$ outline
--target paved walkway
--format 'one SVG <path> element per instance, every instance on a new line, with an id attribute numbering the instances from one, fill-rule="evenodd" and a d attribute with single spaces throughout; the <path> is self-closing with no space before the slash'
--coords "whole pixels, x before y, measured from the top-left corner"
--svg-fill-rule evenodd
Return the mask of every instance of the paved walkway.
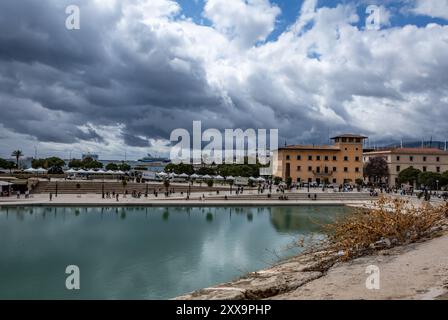
<path id="1" fill-rule="evenodd" d="M 357 201 L 353 200 L 349 201 L 337 200 L 319 201 L 287 200 L 289 201 L 271 200 L 266 199 L 260 200 L 240 200 L 236 199 L 222 200 L 201 200 L 201 195 L 209 196 L 213 196 L 217 193 L 198 193 L 190 195 L 190 200 L 185 200 L 185 196 L 172 196 L 166 199 L 163 194 L 156 198 L 153 194 L 147 198 L 143 197 L 138 199 L 129 195 L 125 198 L 120 195 L 118 203 L 115 199 L 102 199 L 102 195 L 61 195 L 54 197 L 50 202 L 49 195 L 43 194 L 33 195 L 33 197 L 28 199 L 12 197 L 6 198 L 0 198 L 0 206 L 20 206 L 33 205 L 56 206 L 78 206 L 82 205 L 101 206 L 270 206 L 268 205 L 283 206 L 312 205 L 354 205 L 371 204 L 371 201 Z"/>
<path id="2" fill-rule="evenodd" d="M 310 282 L 292 292 L 274 297 L 273 299 L 289 300 L 354 299 L 370 300 L 409 299 L 425 300 L 430 299 L 448 299 L 448 235 L 423 243 L 419 243 L 397 248 L 387 251 L 382 255 L 363 257 L 347 263 L 340 264 L 331 268 L 325 276 Z M 379 284 L 380 290 L 368 290 L 365 285 L 368 275 L 366 271 L 367 267 L 372 265 L 377 266 L 380 271 Z"/>

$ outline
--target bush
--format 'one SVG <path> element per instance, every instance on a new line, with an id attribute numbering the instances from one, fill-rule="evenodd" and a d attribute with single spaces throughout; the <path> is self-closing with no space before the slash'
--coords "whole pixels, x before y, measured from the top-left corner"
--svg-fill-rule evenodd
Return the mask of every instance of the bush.
<path id="1" fill-rule="evenodd" d="M 308 248 L 309 253 L 319 253 L 319 268 L 328 268 L 338 261 L 346 261 L 381 250 L 415 242 L 431 236 L 442 229 L 442 225 L 446 225 L 448 216 L 448 204 L 435 207 L 428 205 L 419 207 L 415 207 L 405 200 L 382 198 L 376 202 L 372 209 L 362 208 L 323 227 L 328 235 L 326 239 L 315 243 Z"/>

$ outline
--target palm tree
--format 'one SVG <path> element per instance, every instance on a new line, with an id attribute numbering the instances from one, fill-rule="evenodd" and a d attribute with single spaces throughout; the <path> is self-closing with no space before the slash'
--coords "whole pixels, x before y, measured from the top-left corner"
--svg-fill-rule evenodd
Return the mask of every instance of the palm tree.
<path id="1" fill-rule="evenodd" d="M 20 150 L 16 150 L 12 152 L 11 156 L 16 158 L 16 161 L 17 169 L 19 169 L 19 161 L 20 157 L 24 156 L 23 155 L 23 152 Z"/>

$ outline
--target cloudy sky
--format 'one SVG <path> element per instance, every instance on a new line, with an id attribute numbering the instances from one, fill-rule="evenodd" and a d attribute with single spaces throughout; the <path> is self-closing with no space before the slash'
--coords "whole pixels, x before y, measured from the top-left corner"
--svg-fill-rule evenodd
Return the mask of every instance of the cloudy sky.
<path id="1" fill-rule="evenodd" d="M 27 155 L 68 157 L 91 151 L 106 159 L 138 158 L 148 153 L 163 154 L 169 151 L 167 141 L 173 128 L 191 129 L 193 120 L 201 120 L 205 128 L 279 128 L 280 143 L 327 143 L 329 134 L 345 132 L 361 133 L 378 142 L 428 138 L 445 140 L 448 136 L 448 0 L 323 1 L 311 0 L 0 0 L 0 157 L 6 157 L 18 147 Z M 81 17 L 80 30 L 67 30 L 65 8 L 70 5 L 79 5 Z M 369 30 L 365 27 L 368 5 L 380 5 L 381 30 Z"/>

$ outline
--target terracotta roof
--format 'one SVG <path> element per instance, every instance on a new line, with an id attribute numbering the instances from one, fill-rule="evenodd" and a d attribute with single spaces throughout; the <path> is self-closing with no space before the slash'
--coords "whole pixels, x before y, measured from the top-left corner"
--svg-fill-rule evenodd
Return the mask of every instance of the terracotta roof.
<path id="1" fill-rule="evenodd" d="M 368 137 L 360 135 L 352 134 L 340 134 L 342 135 L 338 135 L 331 138 L 331 139 L 342 138 L 356 138 L 367 139 Z"/>
<path id="2" fill-rule="evenodd" d="M 291 151 L 298 150 L 315 150 L 334 151 L 340 151 L 340 148 L 336 146 L 321 146 L 303 145 L 295 145 L 291 146 L 288 146 L 279 148 L 279 150 L 293 150 Z"/>
<path id="3" fill-rule="evenodd" d="M 437 148 L 390 148 L 392 149 L 379 150 L 377 151 L 367 152 L 364 154 L 381 154 L 385 153 L 396 154 L 435 154 L 448 155 L 448 151 L 444 151 Z"/>

